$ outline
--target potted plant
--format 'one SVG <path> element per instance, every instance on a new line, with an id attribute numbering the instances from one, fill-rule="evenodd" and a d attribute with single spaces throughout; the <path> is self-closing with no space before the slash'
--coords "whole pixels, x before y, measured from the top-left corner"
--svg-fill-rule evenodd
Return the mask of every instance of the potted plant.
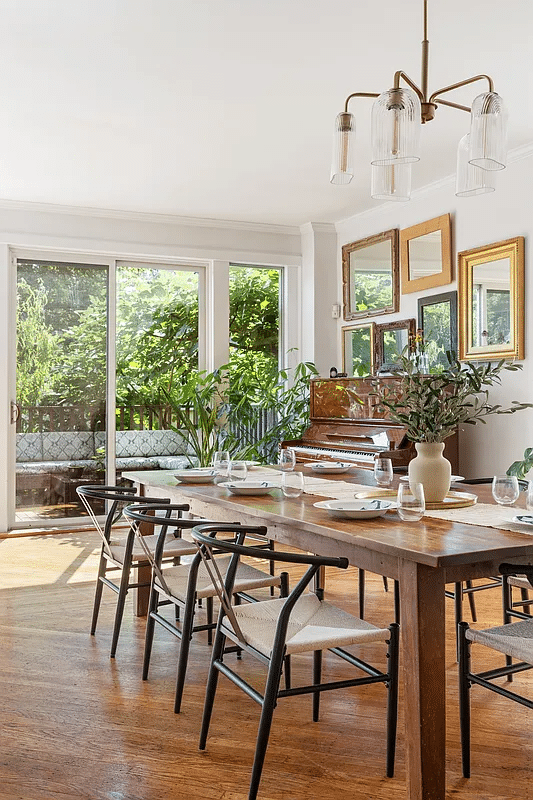
<path id="1" fill-rule="evenodd" d="M 501 374 L 504 370 L 515 371 L 522 366 L 502 360 L 495 364 L 485 363 L 477 365 L 471 362 L 459 362 L 453 353 L 447 353 L 448 367 L 438 374 L 424 374 L 420 371 L 418 361 L 402 353 L 396 373 L 400 379 L 397 385 L 386 387 L 376 383 L 380 409 L 386 411 L 391 421 L 404 426 L 407 438 L 414 442 L 418 456 L 409 463 L 409 478 L 423 484 L 427 502 L 441 502 L 449 491 L 451 471 L 450 462 L 442 456 L 445 439 L 452 435 L 459 425 L 485 423 L 485 417 L 494 414 L 510 414 L 533 405 L 514 401 L 509 408 L 490 404 L 488 387 L 501 383 Z"/>

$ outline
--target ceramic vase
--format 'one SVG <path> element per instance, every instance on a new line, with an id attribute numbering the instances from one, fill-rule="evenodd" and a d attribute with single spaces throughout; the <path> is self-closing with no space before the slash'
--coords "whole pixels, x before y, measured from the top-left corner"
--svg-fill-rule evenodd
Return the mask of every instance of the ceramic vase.
<path id="1" fill-rule="evenodd" d="M 426 503 L 441 502 L 449 491 L 451 476 L 451 464 L 443 455 L 444 443 L 435 443 L 422 442 L 414 444 L 418 455 L 409 463 L 408 474 L 410 481 L 423 484 Z"/>

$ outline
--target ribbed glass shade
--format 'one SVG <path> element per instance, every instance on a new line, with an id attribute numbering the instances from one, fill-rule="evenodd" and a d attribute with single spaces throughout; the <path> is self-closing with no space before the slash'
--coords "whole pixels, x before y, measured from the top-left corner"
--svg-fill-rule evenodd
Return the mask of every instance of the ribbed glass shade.
<path id="1" fill-rule="evenodd" d="M 506 113 L 500 96 L 492 91 L 477 96 L 472 103 L 470 138 L 470 163 L 485 170 L 500 170 L 506 167 L 507 153 L 506 126 Z"/>
<path id="2" fill-rule="evenodd" d="M 421 112 L 420 101 L 416 93 L 409 89 L 390 89 L 381 94 L 373 104 L 372 113 L 372 165 L 381 165 L 411 163 L 419 160 L 419 141 L 421 121 Z"/>
<path id="3" fill-rule="evenodd" d="M 410 200 L 411 184 L 411 175 L 412 167 L 410 163 L 405 164 L 378 166 L 372 164 L 371 171 L 371 195 L 373 199 L 385 200 L 406 201 Z"/>
<path id="4" fill-rule="evenodd" d="M 495 190 L 495 170 L 486 170 L 474 165 L 469 162 L 470 152 L 470 135 L 466 134 L 459 142 L 457 154 L 456 191 L 456 196 L 471 196 L 491 192 Z"/>
<path id="5" fill-rule="evenodd" d="M 354 173 L 354 165 L 353 160 L 354 154 L 355 132 L 355 119 L 353 115 L 347 112 L 343 112 L 337 115 L 335 122 L 335 128 L 332 165 L 330 183 L 338 185 L 346 185 L 352 180 Z"/>

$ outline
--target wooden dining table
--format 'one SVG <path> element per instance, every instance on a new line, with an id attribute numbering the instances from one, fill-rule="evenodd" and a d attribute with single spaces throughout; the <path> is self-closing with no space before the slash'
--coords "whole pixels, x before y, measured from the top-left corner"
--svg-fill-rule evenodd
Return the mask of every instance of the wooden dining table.
<path id="1" fill-rule="evenodd" d="M 181 483 L 169 471 L 123 472 L 123 477 L 134 482 L 142 494 L 153 497 L 170 497 L 173 502 L 188 502 L 193 515 L 220 521 L 267 525 L 270 539 L 316 554 L 347 557 L 352 565 L 399 581 L 401 639 L 405 713 L 407 792 L 408 800 L 445 800 L 445 584 L 495 575 L 501 562 L 533 563 L 533 537 L 528 534 L 426 517 L 417 522 L 404 522 L 394 512 L 372 520 L 336 519 L 312 505 L 321 497 L 309 494 L 287 500 L 278 488 L 263 496 L 237 496 L 214 484 L 196 485 Z M 373 484 L 373 474 L 366 470 L 353 470 L 351 476 L 342 475 L 342 480 L 360 484 Z M 490 500 L 490 487 L 465 486 L 464 490 L 478 492 L 485 501 Z M 303 468 L 304 473 L 311 474 L 309 468 Z"/>

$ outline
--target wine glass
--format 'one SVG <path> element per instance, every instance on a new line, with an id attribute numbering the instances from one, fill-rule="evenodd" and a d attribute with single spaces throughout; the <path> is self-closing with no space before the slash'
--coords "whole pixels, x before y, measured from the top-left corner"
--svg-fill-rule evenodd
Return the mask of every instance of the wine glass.
<path id="1" fill-rule="evenodd" d="M 494 476 L 492 483 L 492 494 L 495 501 L 501 505 L 511 505 L 519 498 L 519 486 L 517 476 L 501 475 L 499 476 Z"/>
<path id="2" fill-rule="evenodd" d="M 226 479 L 228 475 L 228 468 L 230 460 L 230 456 L 229 451 L 224 450 L 220 450 L 215 452 L 213 460 L 213 467 L 216 473 L 216 480 Z"/>
<path id="3" fill-rule="evenodd" d="M 283 448 L 279 454 L 279 466 L 282 471 L 293 471 L 296 463 L 296 454 L 294 448 Z"/>
<path id="4" fill-rule="evenodd" d="M 230 481 L 244 481 L 247 476 L 247 465 L 245 461 L 237 460 L 229 460 L 228 471 L 228 477 Z"/>
<path id="5" fill-rule="evenodd" d="M 304 492 L 304 476 L 302 472 L 290 470 L 282 472 L 281 479 L 281 487 L 283 495 L 288 498 L 297 498 Z"/>
<path id="6" fill-rule="evenodd" d="M 418 521 L 423 517 L 425 510 L 425 499 L 423 485 L 419 483 L 404 482 L 399 485 L 397 498 L 398 506 L 397 510 L 401 519 L 407 521 Z"/>
<path id="7" fill-rule="evenodd" d="M 391 485 L 393 477 L 393 468 L 391 459 L 385 458 L 376 458 L 374 462 L 374 475 L 377 485 L 386 487 Z"/>

